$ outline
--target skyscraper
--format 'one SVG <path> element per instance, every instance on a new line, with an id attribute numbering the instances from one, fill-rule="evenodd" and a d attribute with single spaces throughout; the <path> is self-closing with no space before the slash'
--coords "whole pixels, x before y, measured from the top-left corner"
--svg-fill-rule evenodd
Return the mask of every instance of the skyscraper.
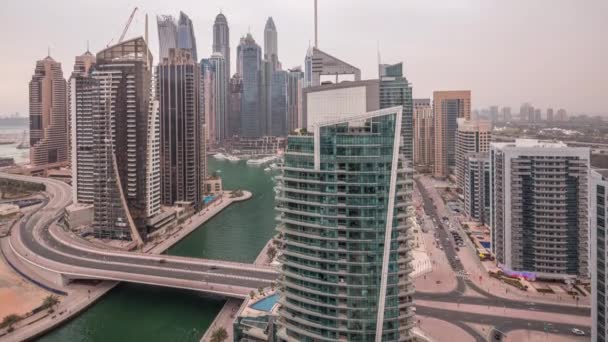
<path id="1" fill-rule="evenodd" d="M 402 63 L 392 65 L 383 64 L 379 66 L 380 74 L 379 99 L 380 109 L 401 106 L 403 107 L 403 122 L 401 126 L 402 131 L 401 133 L 404 139 L 404 151 L 406 159 L 413 162 L 413 116 L 412 89 L 408 81 L 403 75 L 403 67 Z"/>
<path id="2" fill-rule="evenodd" d="M 68 144 L 68 113 L 66 83 L 59 63 L 49 56 L 41 60 L 37 61 L 34 73 L 29 84 L 30 139 L 30 163 L 34 166 L 42 166 L 52 164 L 60 165 L 69 163 Z"/>
<path id="3" fill-rule="evenodd" d="M 507 122 L 511 120 L 512 119 L 511 114 L 511 107 L 503 107 L 501 110 L 501 114 L 503 122 Z"/>
<path id="4" fill-rule="evenodd" d="M 491 227 L 492 251 L 499 265 L 507 271 L 530 272 L 534 277 L 548 279 L 568 279 L 581 277 L 585 278 L 588 274 L 588 249 L 589 225 L 588 218 L 589 196 L 589 172 L 590 152 L 588 148 L 570 147 L 561 142 L 545 142 L 529 139 L 518 139 L 513 143 L 492 143 L 490 149 L 492 214 L 491 215 Z"/>
<path id="5" fill-rule="evenodd" d="M 165 59 L 170 57 L 169 54 L 170 49 L 180 48 L 181 49 L 187 49 L 191 51 L 193 59 L 198 61 L 197 54 L 196 41 L 193 29 L 193 25 L 191 20 L 184 12 L 180 12 L 180 16 L 177 24 L 171 15 L 165 15 L 157 16 L 157 23 L 159 39 L 159 63 Z"/>
<path id="6" fill-rule="evenodd" d="M 591 341 L 605 341 L 608 335 L 607 308 L 608 306 L 606 294 L 607 290 L 607 278 L 608 270 L 606 262 L 606 252 L 608 249 L 608 241 L 606 238 L 606 229 L 608 226 L 607 218 L 608 194 L 608 170 L 604 169 L 602 170 L 595 170 L 591 172 L 590 181 L 590 203 L 589 207 L 590 223 L 590 236 L 591 258 L 590 262 L 592 295 L 591 299 L 592 311 L 592 320 Z"/>
<path id="7" fill-rule="evenodd" d="M 413 99 L 413 111 L 414 117 L 413 121 L 414 133 L 413 145 L 414 151 L 414 164 L 419 171 L 423 172 L 429 172 L 432 170 L 434 157 L 434 121 L 432 108 L 430 99 Z"/>
<path id="8" fill-rule="evenodd" d="M 94 172 L 95 160 L 92 152 L 95 148 L 93 134 L 95 115 L 99 114 L 97 110 L 99 105 L 98 82 L 91 77 L 96 60 L 94 55 L 87 50 L 85 53 L 75 58 L 74 70 L 69 81 L 69 85 L 70 139 L 73 199 L 76 204 L 93 204 L 94 198 L 94 186 L 96 177 Z"/>
<path id="9" fill-rule="evenodd" d="M 276 26 L 271 16 L 267 20 L 264 31 L 264 59 L 270 63 L 272 70 L 277 70 L 282 69 L 278 57 L 278 40 Z"/>
<path id="10" fill-rule="evenodd" d="M 231 138 L 237 135 L 241 135 L 241 111 L 242 99 L 243 85 L 241 76 L 239 74 L 235 74 L 230 80 L 229 90 L 228 132 L 228 137 Z"/>
<path id="11" fill-rule="evenodd" d="M 227 90 L 229 89 L 227 82 L 229 79 L 226 74 L 226 62 L 223 55 L 220 53 L 213 53 L 209 59 L 209 61 L 213 67 L 214 75 L 213 83 L 215 98 L 215 103 L 214 107 L 215 111 L 215 135 L 214 133 L 215 139 L 214 143 L 219 144 L 225 140 L 228 136 L 227 134 L 228 98 Z"/>
<path id="12" fill-rule="evenodd" d="M 303 80 L 304 74 L 301 69 L 301 67 L 295 67 L 297 68 L 290 69 L 288 74 L 287 89 L 288 99 L 287 130 L 290 132 L 296 129 L 305 127 L 303 117 L 302 98 Z"/>
<path id="13" fill-rule="evenodd" d="M 412 303 L 413 289 L 411 277 L 410 224 L 410 206 L 413 186 L 412 174 L 400 150 L 401 140 L 401 108 L 397 107 L 314 125 L 313 133 L 289 135 L 282 177 L 278 177 L 277 209 L 280 213 L 278 231 L 283 244 L 281 285 L 284 289 L 281 294 L 277 337 L 284 340 L 306 341 L 323 340 L 364 341 L 410 341 L 413 337 L 411 331 L 414 325 Z"/>
<path id="14" fill-rule="evenodd" d="M 216 107 L 217 103 L 216 98 L 216 92 L 215 67 L 209 59 L 202 59 L 201 61 L 202 81 L 203 85 L 202 89 L 201 100 L 204 116 L 204 126 L 206 146 L 215 145 L 217 141 L 216 132 L 217 134 L 216 123 L 217 116 L 216 113 Z"/>
<path id="15" fill-rule="evenodd" d="M 200 209 L 203 203 L 202 201 L 205 163 L 204 118 L 200 100 L 202 83 L 201 78 L 201 69 L 198 63 L 194 60 L 190 49 L 170 49 L 168 57 L 156 67 L 158 90 L 157 95 L 159 100 L 160 110 L 160 134 L 161 148 L 160 152 L 161 188 L 162 203 L 169 206 L 173 205 L 178 201 L 184 201 L 191 202 L 195 208 Z"/>
<path id="16" fill-rule="evenodd" d="M 550 122 L 552 122 L 554 119 L 554 113 L 552 108 L 548 108 L 546 114 L 546 120 Z"/>
<path id="17" fill-rule="evenodd" d="M 435 145 L 434 150 L 435 155 L 434 160 L 434 171 L 433 173 L 435 177 L 448 177 L 450 170 L 454 168 L 456 163 L 455 159 L 455 142 L 457 127 L 457 118 L 464 118 L 470 121 L 471 109 L 471 91 L 434 91 L 433 96 L 434 128 Z"/>
<path id="18" fill-rule="evenodd" d="M 561 109 L 561 108 L 557 111 L 556 116 L 556 121 L 567 121 L 567 113 L 565 109 Z"/>
<path id="19" fill-rule="evenodd" d="M 96 236 L 102 238 L 132 239 L 140 244 L 148 231 L 147 226 L 148 220 L 160 212 L 160 127 L 158 111 L 158 103 L 155 99 L 152 75 L 152 56 L 143 37 L 126 40 L 103 50 L 96 55 L 97 64 L 92 77 L 98 81 L 99 109 L 95 116 L 93 133 L 94 141 L 95 175 L 94 217 L 93 228 Z"/>
<path id="20" fill-rule="evenodd" d="M 263 130 L 265 118 L 261 110 L 260 100 L 260 96 L 262 64 L 262 52 L 260 46 L 256 43 L 251 34 L 247 34 L 245 37 L 241 38 L 238 48 L 238 62 L 239 68 L 242 73 L 243 92 L 242 96 L 241 117 L 241 135 L 248 137 L 258 137 L 263 135 Z"/>
<path id="21" fill-rule="evenodd" d="M 467 216 L 484 224 L 490 223 L 490 207 L 491 203 L 490 192 L 490 171 L 489 152 L 478 152 L 476 153 L 466 153 L 464 156 L 464 183 L 463 187 L 464 205 L 465 212 Z"/>
<path id="22" fill-rule="evenodd" d="M 288 102 L 288 71 L 276 70 L 272 73 L 271 92 L 271 104 L 270 109 L 271 113 L 270 122 L 270 130 L 269 135 L 276 136 L 287 136 Z"/>
<path id="23" fill-rule="evenodd" d="M 159 41 L 159 62 L 169 58 L 169 50 L 177 48 L 177 38 L 178 34 L 177 29 L 177 25 L 173 17 L 169 15 L 161 15 L 157 17 L 157 22 Z"/>
<path id="24" fill-rule="evenodd" d="M 490 121 L 480 121 L 466 120 L 460 117 L 457 121 L 458 128 L 457 129 L 455 147 L 456 153 L 455 157 L 456 167 L 456 175 L 457 185 L 460 190 L 463 190 L 465 184 L 464 184 L 466 161 L 466 153 L 486 152 L 489 151 L 489 146 L 491 139 L 491 132 L 492 130 Z"/>
<path id="25" fill-rule="evenodd" d="M 339 75 L 352 75 L 355 81 L 361 81 L 361 71 L 356 67 L 322 51 L 315 47 L 311 47 L 307 51 L 305 59 L 305 66 L 304 87 L 321 86 L 321 76 L 328 75 L 335 76 L 335 83 L 339 83 Z"/>
<path id="26" fill-rule="evenodd" d="M 219 52 L 224 56 L 226 68 L 226 74 L 229 79 L 231 76 L 231 66 L 230 47 L 229 32 L 229 28 L 225 14 L 220 13 L 216 16 L 213 28 L 213 37 L 212 52 Z M 241 74 L 240 69 L 236 73 Z"/>

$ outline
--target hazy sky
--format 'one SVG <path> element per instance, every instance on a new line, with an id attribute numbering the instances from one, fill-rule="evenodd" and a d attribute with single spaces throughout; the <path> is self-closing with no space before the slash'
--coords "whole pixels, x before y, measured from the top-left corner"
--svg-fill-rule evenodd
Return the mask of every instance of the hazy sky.
<path id="1" fill-rule="evenodd" d="M 527 101 L 538 107 L 566 108 L 569 112 L 608 113 L 608 0 L 319 0 L 319 48 L 359 67 L 364 78 L 377 78 L 377 47 L 379 43 L 382 62 L 389 63 L 403 61 L 406 76 L 413 85 L 414 97 L 431 97 L 433 90 L 471 89 L 474 108 L 496 105 L 510 105 L 516 113 L 521 103 Z M 263 29 L 267 17 L 272 16 L 277 26 L 279 42 L 279 57 L 285 68 L 302 64 L 307 47 L 313 39 L 313 0 L 186 0 L 182 1 L 154 0 L 133 1 L 129 0 L 3 0 L 0 12 L 0 39 L 3 47 L 0 56 L 0 113 L 28 113 L 28 86 L 36 61 L 46 56 L 49 46 L 52 57 L 62 63 L 65 78 L 69 77 L 73 67 L 74 56 L 83 53 L 89 39 L 91 52 L 96 52 L 118 38 L 133 7 L 140 8 L 126 38 L 144 34 L 144 12 L 149 14 L 149 29 L 151 50 L 157 62 L 158 42 L 155 15 L 160 14 L 178 15 L 181 9 L 193 19 L 199 56 L 208 56 L 211 51 L 213 21 L 220 8 L 227 17 L 230 26 L 233 72 L 237 40 L 250 29 L 258 44 L 263 45 Z"/>

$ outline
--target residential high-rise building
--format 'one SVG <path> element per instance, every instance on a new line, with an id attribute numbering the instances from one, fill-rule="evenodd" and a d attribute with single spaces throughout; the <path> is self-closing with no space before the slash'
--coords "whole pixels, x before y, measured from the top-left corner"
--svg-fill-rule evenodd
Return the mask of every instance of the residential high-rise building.
<path id="1" fill-rule="evenodd" d="M 237 49 L 238 64 L 241 72 L 243 86 L 241 112 L 241 135 L 248 137 L 257 137 L 264 136 L 262 127 L 265 127 L 265 118 L 262 111 L 260 97 L 262 62 L 262 51 L 259 45 L 256 43 L 251 34 L 246 34 L 248 35 L 240 39 L 240 43 Z"/>
<path id="2" fill-rule="evenodd" d="M 539 122 L 541 121 L 542 117 L 541 110 L 539 108 L 535 108 L 534 113 L 534 122 L 538 123 Z"/>
<path id="3" fill-rule="evenodd" d="M 230 43 L 229 36 L 229 28 L 225 14 L 220 13 L 216 16 L 213 28 L 213 37 L 212 52 L 216 53 L 217 52 L 221 53 L 225 60 L 226 70 L 226 74 L 228 78 L 225 84 L 228 84 L 231 73 Z M 240 69 L 236 72 L 241 75 Z"/>
<path id="4" fill-rule="evenodd" d="M 201 77 L 202 72 L 198 62 L 194 60 L 190 49 L 170 49 L 168 58 L 164 59 L 156 68 L 157 86 L 157 94 L 160 110 L 160 139 L 161 143 L 160 158 L 161 182 L 161 195 L 162 203 L 171 207 L 178 201 L 190 202 L 197 209 L 201 209 L 203 202 L 203 186 L 206 157 L 204 133 L 204 114 L 202 110 L 200 101 L 202 84 Z"/>
<path id="5" fill-rule="evenodd" d="M 455 144 L 456 154 L 455 158 L 456 166 L 456 178 L 458 188 L 462 190 L 464 186 L 464 181 L 466 161 L 465 156 L 468 153 L 485 152 L 489 151 L 489 146 L 491 139 L 491 132 L 492 130 L 490 121 L 480 121 L 466 120 L 460 117 L 457 121 L 458 128 L 457 128 Z"/>
<path id="6" fill-rule="evenodd" d="M 554 119 L 554 113 L 552 108 L 548 108 L 546 114 L 546 120 L 550 122 L 552 122 Z"/>
<path id="7" fill-rule="evenodd" d="M 499 116 L 498 106 L 491 106 L 489 109 L 489 115 L 488 120 L 492 123 L 498 122 Z"/>
<path id="8" fill-rule="evenodd" d="M 413 155 L 415 168 L 422 172 L 428 172 L 433 169 L 434 153 L 434 123 L 433 112 L 430 99 L 413 99 L 413 122 L 414 132 L 413 145 L 414 151 Z"/>
<path id="9" fill-rule="evenodd" d="M 270 63 L 272 70 L 281 70 L 281 65 L 278 58 L 278 40 L 276 26 L 271 16 L 267 20 L 264 31 L 264 59 Z"/>
<path id="10" fill-rule="evenodd" d="M 567 113 L 565 109 L 559 109 L 556 114 L 556 121 L 567 121 Z"/>
<path id="11" fill-rule="evenodd" d="M 361 74 L 360 69 L 322 51 L 315 47 L 312 47 L 308 49 L 305 59 L 305 64 L 304 87 L 321 86 L 321 76 L 335 76 L 335 83 L 339 83 L 339 75 L 350 75 L 354 77 L 354 81 L 361 81 Z"/>
<path id="12" fill-rule="evenodd" d="M 49 56 L 41 60 L 37 61 L 34 73 L 29 84 L 30 149 L 30 164 L 34 166 L 57 165 L 64 165 L 69 163 L 68 142 L 68 113 L 66 81 L 63 77 L 61 64 Z"/>
<path id="13" fill-rule="evenodd" d="M 237 135 L 240 135 L 241 125 L 241 114 L 242 96 L 243 88 L 242 79 L 239 74 L 236 74 L 231 78 L 229 87 L 230 89 L 229 96 L 228 127 L 228 138 L 231 138 Z"/>
<path id="14" fill-rule="evenodd" d="M 202 84 L 203 83 L 201 99 L 201 107 L 203 108 L 204 118 L 205 136 L 206 146 L 215 146 L 218 140 L 216 136 L 217 131 L 216 126 L 216 121 L 217 117 L 216 112 L 216 105 L 217 103 L 216 99 L 217 93 L 215 67 L 213 63 L 208 59 L 201 59 Z"/>
<path id="15" fill-rule="evenodd" d="M 471 218 L 485 224 L 490 223 L 490 207 L 491 203 L 490 192 L 490 171 L 489 152 L 480 152 L 476 153 L 469 153 L 465 154 L 464 179 L 463 193 L 464 197 L 464 206 L 466 215 Z"/>
<path id="16" fill-rule="evenodd" d="M 608 170 L 595 170 L 591 172 L 590 181 L 590 203 L 589 207 L 590 223 L 590 246 L 591 250 L 590 261 L 591 284 L 592 290 L 591 304 L 592 306 L 592 320 L 591 341 L 605 342 L 608 335 L 607 309 L 608 305 L 606 296 L 607 290 L 607 280 L 606 276 L 608 272 L 606 261 L 606 255 L 608 248 L 606 236 L 608 224 L 607 220 L 608 216 L 607 208 L 608 202 Z"/>
<path id="17" fill-rule="evenodd" d="M 99 109 L 95 117 L 93 137 L 96 179 L 95 183 L 94 214 L 93 228 L 95 236 L 103 238 L 131 239 L 141 244 L 145 235 L 148 231 L 148 220 L 160 212 L 160 125 L 158 111 L 158 102 L 155 98 L 152 74 L 152 56 L 143 38 L 139 37 L 108 47 L 97 54 L 95 70 L 91 76 L 99 82 Z"/>
<path id="18" fill-rule="evenodd" d="M 166 15 L 157 16 L 157 23 L 159 39 L 159 62 L 163 62 L 163 60 L 169 58 L 169 50 L 178 48 L 190 50 L 194 60 L 197 60 L 197 52 L 196 41 L 194 33 L 192 21 L 184 12 L 180 12 L 180 14 L 177 24 L 172 16 Z"/>
<path id="19" fill-rule="evenodd" d="M 229 78 L 226 74 L 226 62 L 223 55 L 220 53 L 213 53 L 209 59 L 209 61 L 213 67 L 214 75 L 213 83 L 215 98 L 215 103 L 214 107 L 215 111 L 215 118 L 214 122 L 215 134 L 214 133 L 215 141 L 212 143 L 219 144 L 227 138 L 228 134 L 227 128 L 228 114 L 228 84 Z"/>
<path id="20" fill-rule="evenodd" d="M 456 163 L 455 158 L 456 149 L 455 144 L 458 118 L 464 118 L 470 121 L 471 111 L 471 91 L 434 91 L 433 96 L 434 134 L 435 141 L 434 154 L 435 152 L 433 176 L 438 177 L 448 177 L 450 170 L 454 168 Z"/>
<path id="21" fill-rule="evenodd" d="M 508 122 L 512 120 L 511 107 L 502 107 L 501 112 L 501 117 L 503 121 L 504 122 Z"/>
<path id="22" fill-rule="evenodd" d="M 308 130 L 312 130 L 314 125 L 330 120 L 342 120 L 347 119 L 352 116 L 357 116 L 361 114 L 379 109 L 379 80 L 366 80 L 362 81 L 344 82 L 336 84 L 326 84 L 319 86 L 303 88 L 303 109 L 305 125 Z"/>
<path id="23" fill-rule="evenodd" d="M 405 158 L 411 162 L 413 161 L 413 115 L 412 92 L 412 88 L 408 81 L 403 74 L 403 66 L 401 62 L 393 65 L 381 64 L 379 67 L 380 74 L 379 99 L 380 109 L 401 106 L 403 107 L 403 122 L 401 126 L 405 149 L 404 150 Z"/>
<path id="24" fill-rule="evenodd" d="M 531 273 L 533 277 L 551 279 L 564 279 L 588 276 L 588 248 L 589 226 L 588 217 L 589 195 L 589 173 L 590 149 L 580 147 L 570 147 L 560 142 L 545 142 L 529 139 L 518 139 L 513 143 L 492 143 L 490 148 L 492 213 L 491 224 L 492 251 L 500 267 L 510 271 Z"/>
<path id="25" fill-rule="evenodd" d="M 282 176 L 278 178 L 277 209 L 280 213 L 278 229 L 283 246 L 281 256 L 281 294 L 277 335 L 280 340 L 308 341 L 319 340 L 366 341 L 409 341 L 413 340 L 414 314 L 411 301 L 414 293 L 411 277 L 410 224 L 411 213 L 412 173 L 401 151 L 401 107 L 396 107 L 356 116 L 340 116 L 338 120 L 315 124 L 311 133 L 289 136 L 285 156 L 285 163 Z"/>
<path id="26" fill-rule="evenodd" d="M 288 106 L 288 71 L 276 70 L 272 73 L 271 92 L 271 104 L 270 111 L 271 109 L 270 130 L 269 135 L 276 136 L 287 136 Z"/>
<path id="27" fill-rule="evenodd" d="M 301 67 L 297 67 L 289 70 L 287 77 L 288 78 L 287 85 L 288 102 L 287 119 L 287 126 L 288 132 L 294 131 L 296 129 L 305 127 L 303 117 L 302 99 L 303 97 L 303 80 L 304 74 L 301 69 Z"/>
<path id="28" fill-rule="evenodd" d="M 534 122 L 534 108 L 532 105 L 528 103 L 524 103 L 520 108 L 520 121 L 525 122 L 530 122 L 530 123 Z"/>
<path id="29" fill-rule="evenodd" d="M 94 55 L 87 50 L 85 53 L 75 58 L 74 70 L 69 81 L 69 107 L 70 137 L 72 180 L 73 199 L 75 203 L 92 205 L 94 200 L 95 169 L 95 160 L 92 152 L 95 148 L 93 134 L 95 116 L 99 105 L 98 82 L 91 77 L 96 60 Z"/>

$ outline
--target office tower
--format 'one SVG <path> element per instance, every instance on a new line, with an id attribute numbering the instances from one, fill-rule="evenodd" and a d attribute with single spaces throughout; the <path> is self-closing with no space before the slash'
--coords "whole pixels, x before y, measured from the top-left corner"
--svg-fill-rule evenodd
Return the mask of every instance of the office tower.
<path id="1" fill-rule="evenodd" d="M 380 109 L 388 108 L 398 106 L 403 106 L 403 122 L 401 126 L 405 149 L 404 150 L 405 158 L 411 163 L 413 160 L 413 117 L 412 88 L 408 81 L 403 75 L 403 67 L 402 63 L 392 65 L 384 64 L 379 65 L 379 76 L 380 80 L 379 93 L 379 99 Z"/>
<path id="2" fill-rule="evenodd" d="M 460 117 L 457 121 L 458 128 L 457 128 L 455 144 L 456 179 L 458 188 L 462 190 L 464 186 L 465 166 L 466 162 L 465 157 L 466 153 L 485 152 L 489 151 L 489 146 L 491 138 L 491 123 L 488 121 L 478 121 L 466 120 Z"/>
<path id="3" fill-rule="evenodd" d="M 325 84 L 320 86 L 308 87 L 303 89 L 303 110 L 305 123 L 308 130 L 312 130 L 314 125 L 329 120 L 343 120 L 353 116 L 357 116 L 361 114 L 379 109 L 379 80 L 363 80 L 365 81 L 344 82 L 336 84 Z"/>
<path id="4" fill-rule="evenodd" d="M 304 87 L 321 86 L 321 76 L 335 76 L 335 83 L 339 83 L 339 75 L 352 75 L 355 81 L 361 81 L 361 74 L 360 69 L 322 51 L 315 47 L 312 47 L 308 49 L 305 59 L 305 66 Z"/>
<path id="5" fill-rule="evenodd" d="M 608 170 L 591 170 L 590 181 L 590 203 L 589 207 L 590 223 L 590 236 L 591 258 L 590 262 L 592 293 L 591 301 L 592 309 L 592 320 L 591 341 L 605 341 L 608 335 L 607 326 L 608 326 L 606 309 L 608 305 L 606 296 L 607 282 L 606 276 L 608 272 L 606 264 L 606 252 L 608 248 L 606 237 L 606 227 L 608 227 L 607 217 L 608 191 Z"/>
<path id="6" fill-rule="evenodd" d="M 511 121 L 512 117 L 511 116 L 511 107 L 503 107 L 501 110 L 501 114 L 503 122 L 507 122 Z"/>
<path id="7" fill-rule="evenodd" d="M 270 124 L 270 130 L 269 135 L 276 136 L 287 136 L 288 102 L 288 71 L 276 70 L 272 73 L 271 92 L 271 104 L 270 109 L 271 113 Z"/>
<path id="8" fill-rule="evenodd" d="M 230 43 L 229 36 L 229 28 L 225 14 L 220 13 L 216 16 L 213 28 L 213 40 L 212 51 L 221 53 L 225 60 L 226 70 L 226 75 L 230 78 L 231 72 Z M 237 72 L 241 75 L 240 71 Z"/>
<path id="9" fill-rule="evenodd" d="M 262 64 L 262 52 L 260 46 L 256 43 L 251 34 L 246 34 L 248 35 L 240 39 L 240 43 L 237 49 L 238 63 L 240 65 L 243 87 L 241 111 L 241 135 L 247 137 L 258 137 L 263 135 L 262 131 L 263 124 L 261 121 L 265 119 L 262 114 L 260 100 L 260 95 Z"/>
<path id="10" fill-rule="evenodd" d="M 156 68 L 157 86 L 157 96 L 159 101 L 160 115 L 160 140 L 161 144 L 160 157 L 161 185 L 161 197 L 163 205 L 172 206 L 179 201 L 189 202 L 197 209 L 201 209 L 203 202 L 203 188 L 205 163 L 204 116 L 200 103 L 202 81 L 201 77 L 202 71 L 198 63 L 194 60 L 190 49 L 170 49 L 168 58 L 164 59 Z"/>
<path id="11" fill-rule="evenodd" d="M 457 127 L 457 118 L 464 118 L 470 121 L 471 109 L 471 95 L 470 91 L 434 91 L 433 96 L 434 134 L 435 141 L 434 154 L 435 152 L 433 176 L 438 177 L 448 177 L 450 170 L 455 167 L 455 142 Z"/>
<path id="12" fill-rule="evenodd" d="M 401 108 L 397 107 L 313 125 L 312 133 L 289 135 L 282 178 L 278 177 L 277 209 L 280 213 L 278 229 L 283 246 L 282 252 L 281 291 L 277 337 L 282 340 L 305 341 L 321 340 L 344 341 L 409 341 L 413 339 L 411 330 L 414 325 L 412 302 L 414 291 L 411 278 L 410 223 L 411 214 L 412 174 L 400 150 L 401 140 Z"/>
<path id="13" fill-rule="evenodd" d="M 467 216 L 483 224 L 488 224 L 490 221 L 490 208 L 491 202 L 490 193 L 490 173 L 489 152 L 478 152 L 476 153 L 467 153 L 464 157 L 464 184 L 463 188 L 465 212 Z"/>
<path id="14" fill-rule="evenodd" d="M 413 99 L 413 118 L 414 136 L 413 140 L 414 156 L 414 164 L 419 171 L 424 172 L 428 172 L 432 170 L 434 157 L 434 121 L 432 108 L 430 99 Z"/>
<path id="15" fill-rule="evenodd" d="M 94 148 L 93 133 L 95 110 L 98 103 L 97 83 L 91 76 L 96 59 L 93 53 L 87 52 L 75 58 L 74 70 L 70 78 L 68 86 L 70 122 L 70 140 L 73 201 L 79 204 L 93 204 L 94 199 L 95 169 L 95 160 L 92 152 Z"/>
<path id="16" fill-rule="evenodd" d="M 197 55 L 196 41 L 193 29 L 193 25 L 191 20 L 184 12 L 180 12 L 179 21 L 176 23 L 173 17 L 169 15 L 165 15 L 157 16 L 157 23 L 159 39 L 159 62 L 163 62 L 164 59 L 169 58 L 169 50 L 177 48 L 190 50 L 194 60 L 198 60 Z"/>
<path id="17" fill-rule="evenodd" d="M 215 111 L 215 126 L 214 124 L 215 131 L 214 135 L 215 139 L 214 143 L 219 144 L 227 138 L 227 128 L 228 92 L 228 85 L 226 82 L 230 79 L 226 74 L 226 62 L 223 55 L 220 53 L 213 53 L 209 59 L 210 64 L 213 66 L 214 76 L 212 85 L 214 89 L 215 99 L 215 103 L 214 107 Z"/>
<path id="18" fill-rule="evenodd" d="M 148 231 L 148 220 L 160 212 L 160 127 L 158 111 L 158 103 L 155 98 L 152 74 L 152 56 L 143 38 L 139 37 L 108 47 L 97 54 L 95 70 L 92 75 L 99 83 L 99 108 L 94 125 L 94 151 L 96 180 L 95 184 L 94 213 L 93 229 L 96 237 L 103 238 L 131 239 L 141 244 L 145 235 Z"/>
<path id="19" fill-rule="evenodd" d="M 216 112 L 216 107 L 217 103 L 216 98 L 216 92 L 217 90 L 215 76 L 215 65 L 208 59 L 202 59 L 201 62 L 202 84 L 203 83 L 201 100 L 204 116 L 204 126 L 206 146 L 212 146 L 217 144 L 217 136 L 216 121 L 217 117 Z"/>
<path id="20" fill-rule="evenodd" d="M 302 102 L 303 92 L 302 94 L 304 73 L 302 72 L 301 67 L 295 67 L 297 68 L 290 69 L 287 76 L 288 79 L 287 84 L 288 103 L 287 126 L 288 132 L 294 131 L 295 129 L 304 127 Z"/>
<path id="21" fill-rule="evenodd" d="M 61 64 L 49 56 L 41 60 L 37 61 L 34 73 L 29 84 L 30 140 L 30 164 L 34 166 L 57 165 L 66 165 L 69 161 L 68 156 L 67 98 L 66 83 L 61 68 Z"/>
<path id="22" fill-rule="evenodd" d="M 178 34 L 177 29 L 177 24 L 172 16 L 168 15 L 161 15 L 157 17 L 157 24 L 159 40 L 159 61 L 161 62 L 164 60 L 169 58 L 169 50 L 177 48 L 177 40 Z"/>
<path id="23" fill-rule="evenodd" d="M 492 252 L 496 257 L 497 263 L 507 270 L 519 272 L 530 272 L 535 278 L 558 279 L 562 280 L 576 277 L 586 277 L 588 273 L 588 244 L 589 168 L 590 152 L 588 148 L 570 147 L 561 142 L 545 142 L 529 139 L 518 139 L 513 143 L 492 143 L 490 148 L 492 212 L 491 216 L 492 238 Z"/>
<path id="24" fill-rule="evenodd" d="M 534 107 L 530 104 L 528 103 L 524 103 L 520 108 L 520 121 L 524 122 L 528 122 L 530 123 L 534 122 L 535 118 L 535 111 Z"/>
<path id="25" fill-rule="evenodd" d="M 235 74 L 230 80 L 229 88 L 230 90 L 229 94 L 228 129 L 228 138 L 231 138 L 235 136 L 240 135 L 241 123 L 241 108 L 242 94 L 243 88 L 242 79 L 239 74 Z"/>
<path id="26" fill-rule="evenodd" d="M 567 121 L 567 113 L 565 109 L 559 109 L 556 114 L 557 120 L 558 121 Z"/>
<path id="27" fill-rule="evenodd" d="M 260 78 L 259 101 L 260 108 L 259 125 L 260 125 L 259 129 L 260 131 L 259 136 L 271 135 L 272 119 L 272 89 L 273 71 L 271 63 L 264 59 L 261 62 Z"/>
<path id="28" fill-rule="evenodd" d="M 546 118 L 547 121 L 552 122 L 554 119 L 554 113 L 552 108 L 548 108 L 546 114 L 547 117 Z"/>
<path id="29" fill-rule="evenodd" d="M 267 20 L 264 31 L 264 60 L 266 60 L 270 63 L 272 70 L 280 70 L 281 66 L 278 57 L 278 44 L 277 31 L 272 17 L 269 17 Z"/>

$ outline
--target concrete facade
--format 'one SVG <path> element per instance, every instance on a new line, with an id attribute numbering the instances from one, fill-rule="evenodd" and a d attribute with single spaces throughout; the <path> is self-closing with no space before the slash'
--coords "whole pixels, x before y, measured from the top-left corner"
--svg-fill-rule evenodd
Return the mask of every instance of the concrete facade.
<path id="1" fill-rule="evenodd" d="M 462 190 L 464 186 L 465 167 L 466 165 L 465 155 L 468 153 L 485 152 L 489 151 L 489 146 L 491 138 L 492 127 L 490 121 L 480 121 L 466 120 L 462 118 L 457 120 L 458 128 L 456 134 L 455 151 L 456 149 L 455 158 L 456 168 L 455 170 L 457 185 Z"/>
<path id="2" fill-rule="evenodd" d="M 475 220 L 485 224 L 490 222 L 490 203 L 491 205 L 489 190 L 490 192 L 490 173 L 489 152 L 483 152 L 481 153 L 468 153 L 464 155 L 463 189 L 465 211 L 466 215 Z"/>
<path id="3" fill-rule="evenodd" d="M 434 176 L 444 178 L 449 176 L 450 172 L 455 166 L 457 119 L 462 118 L 470 121 L 471 115 L 471 92 L 467 90 L 465 91 L 435 91 L 433 94 L 434 136 L 435 140 L 434 155 Z"/>
<path id="4" fill-rule="evenodd" d="M 413 99 L 413 120 L 414 134 L 413 139 L 414 155 L 414 165 L 416 169 L 422 172 L 428 172 L 433 169 L 434 153 L 434 118 L 430 99 Z"/>
<path id="5" fill-rule="evenodd" d="M 607 280 L 606 276 L 608 272 L 606 261 L 608 246 L 606 235 L 608 212 L 608 170 L 596 170 L 591 171 L 590 184 L 590 204 L 589 209 L 590 217 L 589 221 L 590 225 L 590 243 L 591 251 L 590 262 L 592 293 L 591 304 L 592 302 L 592 320 L 591 341 L 605 342 L 608 335 L 607 309 L 608 305 L 606 296 L 607 286 Z"/>

